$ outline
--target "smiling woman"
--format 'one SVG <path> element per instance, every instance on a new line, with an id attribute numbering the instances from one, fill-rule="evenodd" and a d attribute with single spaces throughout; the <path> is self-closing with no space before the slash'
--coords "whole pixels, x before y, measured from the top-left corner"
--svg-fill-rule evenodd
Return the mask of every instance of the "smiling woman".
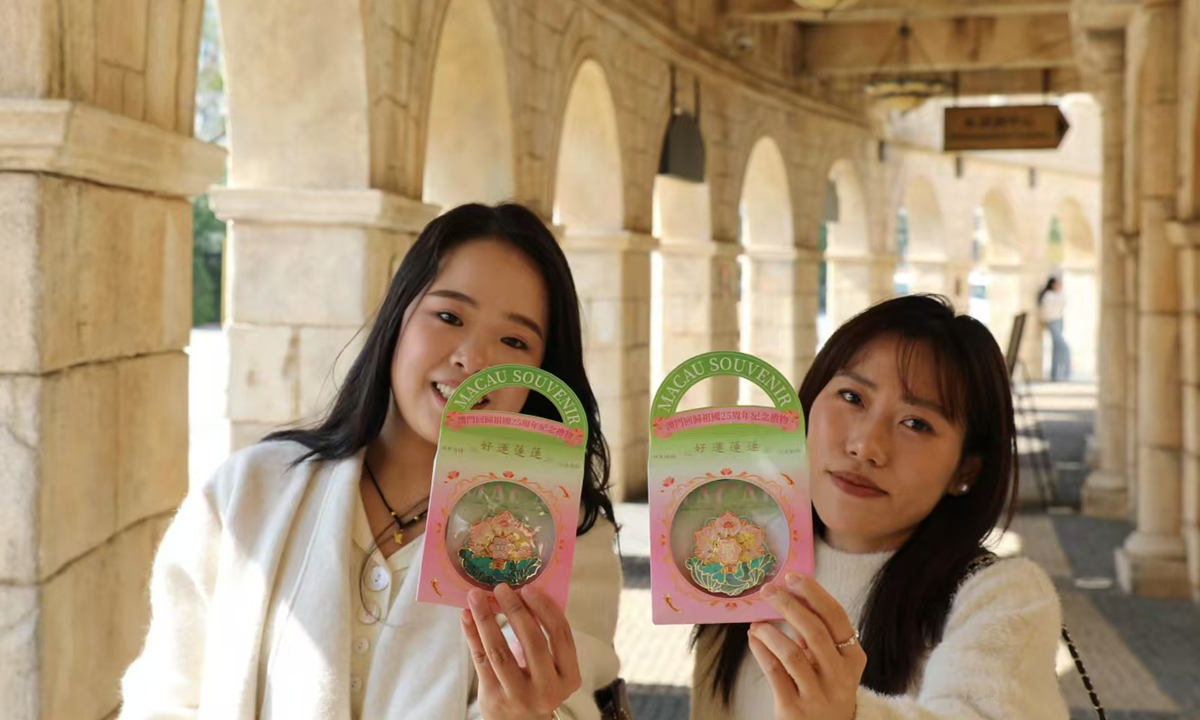
<path id="1" fill-rule="evenodd" d="M 1056 683 L 1055 656 L 1061 620 L 1058 598 L 1047 575 L 1027 559 L 1009 559 L 972 573 L 987 554 L 982 543 L 1015 500 L 1017 479 L 1015 425 L 1004 358 L 987 328 L 969 316 L 957 315 L 943 298 L 908 296 L 881 303 L 854 317 L 833 334 L 814 362 L 798 393 L 806 415 L 811 492 L 817 541 L 815 578 L 790 576 L 763 589 L 784 622 L 699 627 L 692 720 L 747 720 L 765 717 L 852 720 L 1066 718 L 1068 713 Z"/>
<path id="2" fill-rule="evenodd" d="M 236 455 L 186 497 L 159 550 L 151 583 L 152 622 L 144 649 L 124 677 L 122 718 L 162 717 L 184 707 L 207 715 L 324 720 L 365 717 L 446 718 L 543 718 L 562 708 L 578 719 L 599 717 L 594 692 L 615 680 L 618 665 L 613 646 L 620 581 L 619 562 L 613 552 L 613 510 L 606 493 L 609 463 L 594 394 L 584 373 L 579 302 L 566 258 L 539 217 L 520 205 L 472 205 L 452 209 L 427 225 L 397 271 L 364 344 L 326 417 L 312 427 L 282 430 Z M 503 363 L 535 366 L 554 374 L 577 396 L 589 430 L 571 593 L 565 613 L 542 592 L 498 586 L 493 597 L 472 597 L 470 612 L 414 602 L 433 462 L 446 400 L 472 374 Z M 477 406 L 559 420 L 555 406 L 540 394 L 495 383 L 471 399 Z"/>

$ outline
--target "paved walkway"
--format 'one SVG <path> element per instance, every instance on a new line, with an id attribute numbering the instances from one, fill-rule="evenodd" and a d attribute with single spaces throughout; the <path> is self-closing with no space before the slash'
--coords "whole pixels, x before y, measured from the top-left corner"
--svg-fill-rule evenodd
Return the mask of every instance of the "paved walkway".
<path id="1" fill-rule="evenodd" d="M 1189 601 L 1164 601 L 1129 597 L 1114 587 L 1113 551 L 1132 530 L 1130 523 L 1086 518 L 1075 514 L 1079 490 L 1086 472 L 1083 465 L 1084 439 L 1091 428 L 1096 389 L 1086 384 L 1038 386 L 1035 395 L 1044 438 L 1026 428 L 1019 443 L 1023 454 L 1023 508 L 1010 531 L 998 539 L 997 552 L 1024 554 L 1041 564 L 1059 585 L 1068 625 L 1112 720 L 1200 720 L 1200 607 Z M 623 662 L 622 674 L 631 685 L 636 720 L 686 720 L 691 662 L 688 646 L 690 626 L 656 626 L 651 623 L 648 554 L 648 515 L 645 505 L 623 504 L 617 508 L 626 578 L 616 643 Z M 206 476 L 227 454 L 227 441 L 221 420 L 226 375 L 224 342 L 218 330 L 201 330 L 193 334 L 191 389 L 191 467 L 194 478 Z M 1058 666 L 1061 682 L 1076 720 L 1094 717 L 1065 649 L 1061 648 Z M 1047 451 L 1055 471 L 1052 499 L 1031 478 L 1036 453 Z"/>

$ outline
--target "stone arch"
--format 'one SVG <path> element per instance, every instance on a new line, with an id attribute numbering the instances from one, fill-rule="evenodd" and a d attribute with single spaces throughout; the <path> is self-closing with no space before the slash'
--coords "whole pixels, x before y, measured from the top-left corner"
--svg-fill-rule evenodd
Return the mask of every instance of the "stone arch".
<path id="1" fill-rule="evenodd" d="M 1096 239 L 1094 231 L 1081 203 L 1073 198 L 1065 198 L 1060 203 L 1055 215 L 1059 222 L 1062 235 L 1063 253 L 1059 262 L 1064 266 L 1094 266 L 1096 259 Z"/>
<path id="2" fill-rule="evenodd" d="M 793 218 L 787 169 L 778 144 L 770 136 L 764 136 L 755 143 L 749 157 L 743 178 L 742 189 L 739 201 L 741 221 L 741 243 L 747 247 L 766 247 L 789 248 L 794 245 Z"/>
<path id="3" fill-rule="evenodd" d="M 1021 239 L 1013 206 L 1005 192 L 998 188 L 991 188 L 985 194 L 979 206 L 979 225 L 977 232 L 981 245 L 978 259 L 971 280 L 971 303 L 976 306 L 983 304 L 983 310 L 973 313 L 988 325 L 1002 348 L 1006 347 L 1015 316 L 1022 310 L 1024 289 Z"/>
<path id="4" fill-rule="evenodd" d="M 948 290 L 946 279 L 946 240 L 945 225 L 940 203 L 931 181 L 921 175 L 910 180 L 904 192 L 901 211 L 907 222 L 907 249 L 901 248 L 901 263 L 908 274 L 906 289 L 910 292 L 928 292 L 945 294 Z"/>
<path id="5" fill-rule="evenodd" d="M 988 265 L 1009 264 L 1020 264 L 1022 257 L 1021 240 L 1012 204 L 1003 190 L 992 188 L 985 195 L 980 205 L 982 211 L 983 229 L 987 236 L 985 261 Z"/>
<path id="6" fill-rule="evenodd" d="M 565 109 L 558 152 L 554 198 L 554 222 L 567 228 L 568 232 L 619 231 L 624 223 L 623 176 L 616 110 L 604 70 L 595 60 L 587 59 L 580 64 L 571 87 Z"/>
<path id="7" fill-rule="evenodd" d="M 230 186 L 243 187 L 333 188 L 367 188 L 370 181 L 370 152 L 366 60 L 361 3 L 354 0 L 329 0 L 318 13 L 296 13 L 289 3 L 254 0 L 218 0 L 226 73 L 230 133 Z M 284 47 L 321 47 L 320 53 L 262 53 L 262 39 L 266 37 Z"/>
<path id="8" fill-rule="evenodd" d="M 712 131 L 705 114 L 703 129 L 685 100 L 680 102 L 681 110 L 669 118 L 660 141 L 659 173 L 654 176 L 652 195 L 652 233 L 659 241 L 659 250 L 652 255 L 651 290 L 651 388 L 655 390 L 665 373 L 693 355 L 716 349 L 737 349 L 738 341 L 736 301 L 738 244 L 714 242 L 713 194 L 710 175 L 715 162 L 705 134 Z M 736 403 L 737 383 L 733 378 L 719 378 L 695 386 L 681 402 L 683 408 Z"/>
<path id="9" fill-rule="evenodd" d="M 794 271 L 795 238 L 790 188 L 786 164 L 777 142 L 768 135 L 755 141 L 747 161 L 738 202 L 740 237 L 744 249 L 740 258 L 741 278 L 738 302 L 739 345 L 741 350 L 759 356 L 787 374 L 792 361 L 787 340 L 790 328 L 780 326 L 780 310 L 793 302 L 788 275 Z M 767 395 L 751 383 L 742 380 L 739 384 L 739 398 L 742 403 L 767 404 Z"/>
<path id="10" fill-rule="evenodd" d="M 712 241 L 712 222 L 710 190 L 707 183 L 696 183 L 661 174 L 655 176 L 652 197 L 652 232 L 659 242 L 659 249 L 652 254 L 651 277 L 651 329 L 650 338 L 652 395 L 667 372 L 689 357 L 711 349 L 712 264 L 715 245 Z M 690 395 L 711 390 L 711 382 L 694 387 L 687 399 L 701 405 L 705 402 Z"/>
<path id="11" fill-rule="evenodd" d="M 945 258 L 946 248 L 944 221 L 940 205 L 932 183 L 926 177 L 920 176 L 910 181 L 905 193 L 903 203 L 908 215 L 909 231 L 908 255 L 910 259 L 928 260 Z"/>
<path id="12" fill-rule="evenodd" d="M 826 315 L 825 324 L 830 332 L 873 302 L 872 262 L 865 196 L 858 170 L 852 161 L 843 159 L 833 163 L 828 175 L 827 193 L 832 193 L 832 197 L 827 197 L 824 217 L 825 239 L 824 259 L 826 270 Z M 819 343 L 826 335 L 819 327 L 818 336 Z"/>
<path id="13" fill-rule="evenodd" d="M 515 172 L 514 128 L 506 61 L 500 30 L 488 0 L 450 0 L 442 23 L 434 61 L 425 130 L 425 153 L 423 161 L 423 200 L 446 209 L 467 202 L 496 202 L 513 197 Z"/>
<path id="14" fill-rule="evenodd" d="M 1099 302 L 1097 279 L 1097 266 L 1096 235 L 1082 204 L 1076 199 L 1068 197 L 1059 202 L 1051 227 L 1057 226 L 1057 233 L 1061 238 L 1061 252 L 1051 251 L 1052 272 L 1060 276 L 1067 301 L 1064 318 L 1064 335 L 1071 348 L 1073 377 L 1090 378 L 1095 376 Z"/>

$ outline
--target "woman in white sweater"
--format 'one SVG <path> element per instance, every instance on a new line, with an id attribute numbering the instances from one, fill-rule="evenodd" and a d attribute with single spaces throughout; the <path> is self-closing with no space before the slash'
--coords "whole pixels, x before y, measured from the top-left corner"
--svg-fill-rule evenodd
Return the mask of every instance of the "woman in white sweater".
<path id="1" fill-rule="evenodd" d="M 180 718 L 323 720 L 362 718 L 533 720 L 600 717 L 594 692 L 614 681 L 619 667 L 613 644 L 621 580 L 607 483 L 609 463 L 595 398 L 584 371 L 579 303 L 568 265 L 554 237 L 532 212 L 512 205 L 464 205 L 429 223 L 397 271 L 366 340 L 326 417 L 310 428 L 281 431 L 231 458 L 210 480 L 191 489 L 162 541 L 151 576 L 152 621 L 142 653 L 124 675 L 121 719 Z M 458 384 L 479 370 L 504 362 L 538 366 L 560 377 L 581 400 L 590 429 L 577 544 L 566 613 L 541 593 L 498 587 L 493 595 L 473 590 L 468 610 L 416 603 L 415 596 L 432 469 L 445 400 Z M 548 399 L 518 388 L 503 388 L 483 397 L 479 406 L 558 419 Z"/>
<path id="2" fill-rule="evenodd" d="M 698 627 L 692 709 L 693 720 L 1064 720 L 1069 716 L 1054 671 L 1061 621 L 1060 603 L 1048 575 L 1027 559 L 1008 559 L 984 567 L 984 538 L 1014 506 L 1017 495 L 1017 448 L 1010 389 L 1004 359 L 989 330 L 969 316 L 959 316 L 940 298 L 909 296 L 875 305 L 841 327 L 818 354 L 799 391 L 806 418 L 814 523 L 817 533 L 815 576 L 779 578 L 762 592 L 786 619 L 782 622 Z"/>

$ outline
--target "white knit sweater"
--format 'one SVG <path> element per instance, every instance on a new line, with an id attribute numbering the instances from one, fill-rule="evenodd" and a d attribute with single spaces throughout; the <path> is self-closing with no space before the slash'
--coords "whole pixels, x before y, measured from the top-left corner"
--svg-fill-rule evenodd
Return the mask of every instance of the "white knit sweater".
<path id="1" fill-rule="evenodd" d="M 1064 720 L 1070 716 L 1059 689 L 1055 660 L 1062 616 L 1059 601 L 1049 576 L 1032 561 L 1014 557 L 981 570 L 964 582 L 952 603 L 942 640 L 927 656 L 905 696 L 884 696 L 860 687 L 855 720 Z M 692 702 L 692 720 L 764 720 L 774 716 L 773 701 L 769 685 L 752 655 L 747 655 L 737 681 L 731 706 L 726 709 L 708 693 L 712 682 L 700 674 L 717 649 L 713 643 L 700 644 Z M 818 540 L 815 578 L 846 610 L 852 622 L 858 626 L 872 579 L 889 557 L 888 553 L 857 555 L 840 552 Z"/>

